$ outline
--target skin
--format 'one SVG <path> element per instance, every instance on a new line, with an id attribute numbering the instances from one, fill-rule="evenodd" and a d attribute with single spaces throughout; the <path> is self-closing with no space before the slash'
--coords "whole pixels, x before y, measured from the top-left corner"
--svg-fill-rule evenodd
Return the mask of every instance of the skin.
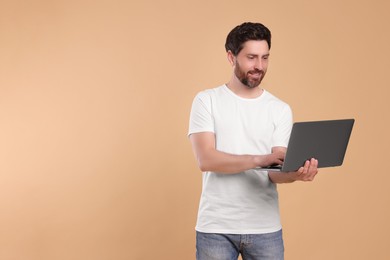
<path id="1" fill-rule="evenodd" d="M 199 168 L 203 171 L 211 171 L 226 174 L 233 174 L 257 167 L 264 167 L 276 164 L 281 164 L 284 159 L 286 151 L 286 147 L 273 147 L 271 154 L 259 155 L 237 155 L 226 153 L 216 150 L 215 139 L 214 133 L 208 132 L 190 134 L 190 139 Z M 260 96 L 264 92 L 259 86 L 267 71 L 269 56 L 269 48 L 267 42 L 263 40 L 251 40 L 244 43 L 243 49 L 236 56 L 230 51 L 227 52 L 227 58 L 232 67 L 232 77 L 226 85 L 231 90 L 240 97 L 247 98 L 255 98 Z M 283 172 L 269 172 L 269 177 L 272 182 L 277 183 L 290 183 L 296 181 L 313 181 L 318 171 L 318 161 L 314 158 L 306 161 L 304 165 L 295 172 L 281 173 Z"/>

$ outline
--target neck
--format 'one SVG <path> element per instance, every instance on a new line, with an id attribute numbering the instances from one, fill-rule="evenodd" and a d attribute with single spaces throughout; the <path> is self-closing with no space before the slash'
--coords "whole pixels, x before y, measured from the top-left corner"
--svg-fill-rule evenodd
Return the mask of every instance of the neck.
<path id="1" fill-rule="evenodd" d="M 256 98 L 262 95 L 263 91 L 263 89 L 259 86 L 252 88 L 250 88 L 240 82 L 237 78 L 233 77 L 226 85 L 232 92 L 239 96 L 243 98 Z"/>

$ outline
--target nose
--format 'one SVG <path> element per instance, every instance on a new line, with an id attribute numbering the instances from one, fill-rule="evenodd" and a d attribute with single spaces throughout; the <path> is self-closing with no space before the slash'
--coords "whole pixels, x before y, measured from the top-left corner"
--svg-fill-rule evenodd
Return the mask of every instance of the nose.
<path id="1" fill-rule="evenodd" d="M 255 65 L 255 69 L 258 70 L 263 70 L 264 66 L 262 59 L 257 59 Z"/>

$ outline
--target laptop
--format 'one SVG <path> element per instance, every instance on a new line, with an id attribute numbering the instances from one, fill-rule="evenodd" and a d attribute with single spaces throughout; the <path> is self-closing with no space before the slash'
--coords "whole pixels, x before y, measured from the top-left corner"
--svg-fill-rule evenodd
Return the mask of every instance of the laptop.
<path id="1" fill-rule="evenodd" d="M 304 165 L 305 161 L 314 158 L 318 160 L 318 168 L 342 166 L 347 147 L 355 120 L 353 119 L 343 119 L 339 120 L 314 121 L 306 122 L 298 122 L 294 123 L 292 129 L 283 165 L 255 168 L 268 171 L 279 171 L 284 172 L 297 171 L 300 167 Z"/>

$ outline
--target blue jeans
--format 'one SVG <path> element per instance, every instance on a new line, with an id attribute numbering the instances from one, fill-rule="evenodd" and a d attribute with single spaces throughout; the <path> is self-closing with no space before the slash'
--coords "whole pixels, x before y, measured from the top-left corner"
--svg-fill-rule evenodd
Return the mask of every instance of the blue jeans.
<path id="1" fill-rule="evenodd" d="M 196 260 L 237 260 L 240 253 L 243 260 L 284 260 L 284 247 L 282 235 L 282 229 L 276 232 L 263 234 L 250 234 L 246 235 L 230 234 L 220 234 L 196 232 Z"/>

